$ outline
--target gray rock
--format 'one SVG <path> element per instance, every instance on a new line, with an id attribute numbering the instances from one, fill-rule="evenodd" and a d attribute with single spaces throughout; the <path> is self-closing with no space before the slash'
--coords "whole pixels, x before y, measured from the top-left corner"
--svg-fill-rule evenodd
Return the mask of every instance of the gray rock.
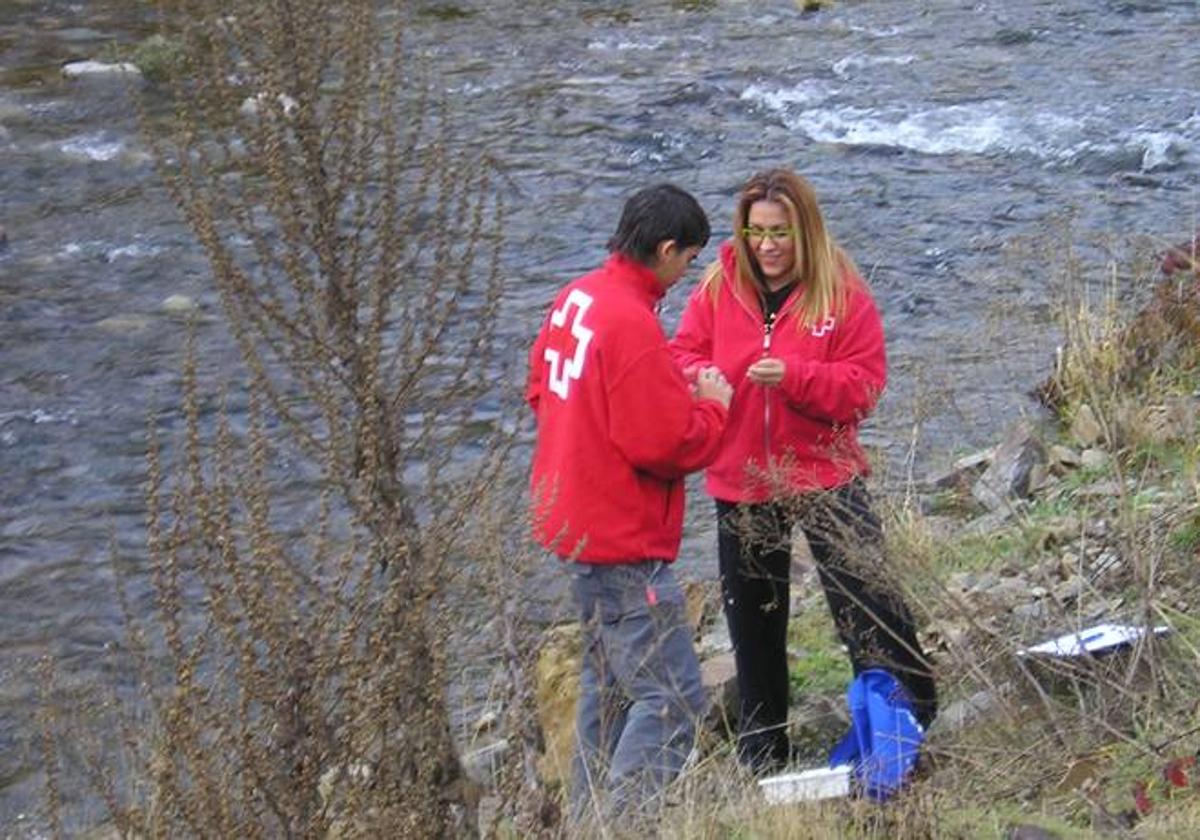
<path id="1" fill-rule="evenodd" d="M 951 590 L 959 592 L 966 592 L 972 589 L 975 585 L 978 579 L 977 573 L 969 571 L 951 573 L 947 580 L 947 585 Z"/>
<path id="2" fill-rule="evenodd" d="M 140 315 L 115 315 L 104 319 L 96 323 L 96 327 L 106 332 L 121 335 L 127 335 L 139 332 L 147 328 L 150 323 L 150 319 Z"/>
<path id="3" fill-rule="evenodd" d="M 738 698 L 736 675 L 736 664 L 732 652 L 720 654 L 704 660 L 700 663 L 701 677 L 708 699 L 709 707 L 705 717 L 707 727 L 718 729 L 726 722 L 737 720 Z"/>
<path id="4" fill-rule="evenodd" d="M 711 629 L 702 636 L 697 646 L 697 655 L 702 659 L 719 654 L 732 652 L 732 644 L 726 623 L 722 620 L 714 623 Z"/>
<path id="5" fill-rule="evenodd" d="M 286 117 L 291 117 L 299 105 L 295 99 L 285 94 L 279 94 L 274 98 L 276 103 L 272 104 L 269 94 L 263 92 L 246 98 L 239 107 L 239 111 L 243 116 L 254 117 L 264 112 L 269 114 L 274 113 L 277 109 Z"/>
<path id="6" fill-rule="evenodd" d="M 191 297 L 180 294 L 173 294 L 164 299 L 160 305 L 163 311 L 172 315 L 184 315 L 189 314 L 198 310 L 200 306 Z"/>
<path id="7" fill-rule="evenodd" d="M 1000 528 L 1014 513 L 1014 509 L 1011 505 L 987 513 L 972 520 L 963 527 L 964 532 L 975 535 L 988 534 Z"/>
<path id="8" fill-rule="evenodd" d="M 1053 593 L 1055 598 L 1061 602 L 1072 602 L 1078 599 L 1086 589 L 1086 582 L 1082 576 L 1075 575 L 1054 588 Z"/>
<path id="9" fill-rule="evenodd" d="M 930 727 L 930 735 L 939 732 L 954 732 L 962 729 L 999 708 L 1000 700 L 993 691 L 981 690 L 967 698 L 952 702 L 939 712 L 938 716 Z"/>
<path id="10" fill-rule="evenodd" d="M 1093 581 L 1100 581 L 1120 571 L 1122 567 L 1122 559 L 1118 551 L 1110 547 L 1102 550 L 1096 558 L 1091 562 L 1091 577 Z"/>
<path id="11" fill-rule="evenodd" d="M 1054 468 L 1058 468 L 1062 470 L 1071 469 L 1080 466 L 1081 462 L 1080 456 L 1078 452 L 1071 448 L 1060 444 L 1056 444 L 1050 447 L 1048 454 L 1049 463 Z"/>
<path id="12" fill-rule="evenodd" d="M 1118 498 L 1123 495 L 1124 489 L 1117 480 L 1105 480 L 1078 488 L 1075 493 L 1076 498 L 1083 499 Z"/>
<path id="13" fill-rule="evenodd" d="M 62 68 L 63 75 L 68 78 L 78 78 L 104 76 L 121 76 L 140 77 L 141 73 L 137 66 L 129 62 L 113 63 L 108 63 L 91 60 L 67 63 Z"/>
<path id="14" fill-rule="evenodd" d="M 75 43 L 93 41 L 100 41 L 105 40 L 108 36 L 97 30 L 84 27 L 75 27 L 58 30 L 55 34 L 62 40 Z"/>
<path id="15" fill-rule="evenodd" d="M 0 100 L 0 123 L 6 124 L 23 123 L 31 122 L 31 115 L 27 108 L 21 105 L 8 101 Z"/>
<path id="16" fill-rule="evenodd" d="M 929 485 L 935 488 L 944 490 L 951 489 L 966 491 L 986 469 L 992 461 L 996 453 L 996 447 L 990 447 L 962 457 L 955 461 L 950 469 L 936 476 L 929 481 Z"/>
<path id="17" fill-rule="evenodd" d="M 995 572 L 987 571 L 978 575 L 975 580 L 969 591 L 972 594 L 978 594 L 989 590 L 999 584 L 1001 578 Z"/>
<path id="18" fill-rule="evenodd" d="M 1017 619 L 1026 622 L 1037 622 L 1042 620 L 1047 617 L 1049 611 L 1044 600 L 1037 600 L 1032 602 L 1017 605 L 1012 608 L 1012 615 Z"/>
<path id="19" fill-rule="evenodd" d="M 1097 448 L 1089 448 L 1084 450 L 1081 456 L 1081 464 L 1084 468 L 1096 470 L 1106 468 L 1111 459 L 1109 455 L 1104 450 Z"/>
<path id="20" fill-rule="evenodd" d="M 1025 601 L 1030 597 L 1030 587 L 1027 581 L 1019 577 L 1006 577 L 1000 579 L 992 586 L 980 592 L 983 599 L 997 609 L 1006 610 L 1011 609 Z"/>
<path id="21" fill-rule="evenodd" d="M 1031 491 L 1031 482 L 1035 467 L 1046 463 L 1046 451 L 1029 421 L 1019 421 L 1011 427 L 996 452 L 995 458 L 972 488 L 972 495 L 991 512 L 1010 506 L 1011 500 L 1027 498 Z"/>

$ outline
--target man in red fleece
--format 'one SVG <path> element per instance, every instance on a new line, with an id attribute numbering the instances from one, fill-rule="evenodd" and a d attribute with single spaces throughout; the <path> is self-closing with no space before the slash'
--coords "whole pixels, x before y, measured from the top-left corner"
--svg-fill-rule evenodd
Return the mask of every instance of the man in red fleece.
<path id="1" fill-rule="evenodd" d="M 657 806 L 657 792 L 679 773 L 694 743 L 696 718 L 703 712 L 705 698 L 684 612 L 684 595 L 670 568 L 680 545 L 684 503 L 683 477 L 710 464 L 717 455 L 732 390 L 717 368 L 705 368 L 691 387 L 673 362 L 654 308 L 667 289 L 679 281 L 709 238 L 709 221 L 694 197 L 677 187 L 667 184 L 641 189 L 626 202 L 606 263 L 560 290 L 531 349 L 526 396 L 538 419 L 531 482 L 535 534 L 541 543 L 568 562 L 584 635 L 576 729 L 577 745 L 571 792 L 572 816 L 579 821 L 594 810 L 601 818 L 623 816 Z"/>

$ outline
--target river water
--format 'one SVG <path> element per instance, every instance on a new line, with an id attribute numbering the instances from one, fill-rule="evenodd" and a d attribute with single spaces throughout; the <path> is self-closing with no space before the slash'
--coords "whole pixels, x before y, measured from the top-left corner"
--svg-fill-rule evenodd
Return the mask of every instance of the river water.
<path id="1" fill-rule="evenodd" d="M 411 33 L 466 130 L 501 162 L 509 202 L 504 267 L 512 282 L 503 332 L 516 358 L 557 285 L 596 264 L 625 195 L 640 184 L 667 178 L 697 193 L 724 237 L 737 184 L 758 167 L 789 164 L 814 181 L 833 230 L 870 278 L 884 316 L 892 362 L 890 388 L 865 436 L 888 466 L 903 463 L 913 444 L 917 473 L 927 472 L 954 451 L 989 443 L 1031 404 L 1024 392 L 1046 371 L 1054 346 L 1055 265 L 1039 262 L 1046 251 L 1129 257 L 1185 237 L 1200 214 L 1200 4 L 1195 0 L 1005 0 L 1001 2 L 846 0 L 818 13 L 802 13 L 793 2 L 463 2 L 418 16 Z M 65 81 L 57 68 L 67 60 L 97 57 L 112 43 L 134 43 L 151 31 L 141 3 L 7 0 L 0 4 L 0 222 L 8 241 L 0 246 L 0 670 L 0 836 L 35 835 L 39 780 L 33 747 L 31 662 L 50 652 L 80 684 L 99 677 L 101 653 L 121 634 L 106 563 L 111 540 L 128 557 L 144 556 L 141 493 L 146 415 L 168 403 L 178 377 L 182 329 L 160 304 L 170 295 L 188 295 L 214 316 L 217 308 L 202 256 L 156 179 L 125 86 L 110 80 Z M 681 566 L 688 577 L 715 576 L 710 509 L 695 495 Z M 210 373 L 232 358 L 226 334 L 215 318 L 199 330 L 201 355 Z M 669 295 L 662 318 L 672 327 L 686 293 Z M 1135 281 L 1119 273 L 1119 292 L 1133 295 Z"/>

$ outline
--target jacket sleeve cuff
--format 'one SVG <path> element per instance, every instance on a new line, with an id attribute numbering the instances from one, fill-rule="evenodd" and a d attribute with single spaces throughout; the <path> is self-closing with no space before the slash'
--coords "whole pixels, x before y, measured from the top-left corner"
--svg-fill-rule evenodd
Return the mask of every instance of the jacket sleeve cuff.
<path id="1" fill-rule="evenodd" d="M 785 365 L 785 371 L 781 386 L 785 397 L 791 402 L 798 404 L 803 401 L 805 387 L 810 376 L 810 368 L 811 362 L 801 360 L 797 357 L 789 357 L 784 359 Z"/>

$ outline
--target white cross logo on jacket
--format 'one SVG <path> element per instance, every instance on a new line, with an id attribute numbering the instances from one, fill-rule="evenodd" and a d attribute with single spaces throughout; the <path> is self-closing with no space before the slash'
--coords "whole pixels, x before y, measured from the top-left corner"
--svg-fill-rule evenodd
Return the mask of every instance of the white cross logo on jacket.
<path id="1" fill-rule="evenodd" d="M 564 360 L 563 355 L 560 351 L 549 347 L 544 351 L 544 360 L 550 364 L 549 379 L 549 389 L 565 401 L 568 396 L 570 380 L 580 378 L 583 368 L 587 349 L 594 332 L 583 325 L 582 320 L 593 301 L 592 297 L 578 289 L 573 289 L 559 308 L 553 311 L 550 318 L 551 324 L 557 328 L 562 328 L 566 323 L 568 311 L 574 306 L 575 312 L 569 331 L 576 341 L 575 350 L 571 358 Z"/>

